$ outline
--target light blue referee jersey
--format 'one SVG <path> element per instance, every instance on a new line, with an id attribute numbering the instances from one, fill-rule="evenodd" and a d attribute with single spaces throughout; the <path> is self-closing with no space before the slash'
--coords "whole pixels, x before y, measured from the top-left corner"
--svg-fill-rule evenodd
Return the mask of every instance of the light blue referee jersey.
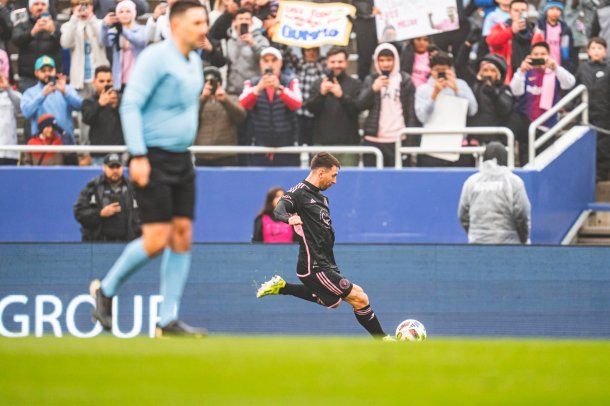
<path id="1" fill-rule="evenodd" d="M 204 84 L 201 58 L 194 52 L 190 52 L 188 60 L 178 49 L 171 38 L 165 41 L 149 46 L 139 55 L 122 99 L 120 111 L 125 141 L 131 155 L 146 155 L 148 147 L 157 147 L 172 152 L 184 152 L 194 141 L 198 126 L 199 98 Z"/>

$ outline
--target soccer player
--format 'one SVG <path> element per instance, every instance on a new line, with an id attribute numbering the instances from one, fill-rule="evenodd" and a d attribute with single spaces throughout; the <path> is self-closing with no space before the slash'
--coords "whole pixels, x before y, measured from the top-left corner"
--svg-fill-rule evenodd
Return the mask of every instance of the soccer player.
<path id="1" fill-rule="evenodd" d="M 300 249 L 297 266 L 297 274 L 302 284 L 289 284 L 278 275 L 261 285 L 257 292 L 258 298 L 270 295 L 290 295 L 331 308 L 337 308 L 343 300 L 353 306 L 356 320 L 374 337 L 386 336 L 369 303 L 368 297 L 361 287 L 352 283 L 341 275 L 335 261 L 333 250 L 335 236 L 330 215 L 328 199 L 321 192 L 335 184 L 340 167 L 339 161 L 331 154 L 323 152 L 315 155 L 311 162 L 311 171 L 307 178 L 283 195 L 274 211 L 275 217 L 293 226 L 300 237 Z"/>
<path id="2" fill-rule="evenodd" d="M 206 9 L 198 2 L 180 0 L 171 7 L 170 18 L 171 38 L 147 48 L 140 54 L 123 97 L 123 102 L 120 110 L 126 143 L 131 156 L 130 169 L 131 178 L 136 185 L 136 194 L 141 215 L 143 236 L 127 245 L 121 255 L 102 281 L 92 280 L 90 291 L 97 301 L 93 315 L 107 330 L 112 328 L 112 299 L 122 284 L 134 273 L 154 257 L 162 253 L 160 292 L 163 297 L 157 329 L 157 336 L 168 334 L 203 335 L 206 330 L 192 327 L 178 320 L 179 305 L 191 264 L 192 221 L 194 217 L 195 173 L 188 148 L 195 138 L 198 121 L 199 99 L 203 86 L 203 72 L 200 58 L 194 50 L 205 39 L 208 28 Z"/>

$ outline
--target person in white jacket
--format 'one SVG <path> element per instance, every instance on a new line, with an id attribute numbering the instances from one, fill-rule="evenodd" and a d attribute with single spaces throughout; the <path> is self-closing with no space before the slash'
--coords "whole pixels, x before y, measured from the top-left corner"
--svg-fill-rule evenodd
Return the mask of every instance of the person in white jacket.
<path id="1" fill-rule="evenodd" d="M 0 145 L 17 145 L 18 141 L 16 127 L 16 117 L 20 110 L 21 94 L 11 88 L 8 79 L 8 64 L 5 65 L 4 61 L 9 62 L 5 52 L 0 58 L 3 63 L 0 66 Z M 0 151 L 0 165 L 17 165 L 19 158 L 19 152 Z"/>
<path id="2" fill-rule="evenodd" d="M 506 147 L 497 142 L 491 142 L 487 146 L 483 156 L 484 160 L 478 172 L 467 179 L 463 186 L 458 211 L 458 216 L 471 244 L 525 244 L 529 242 L 531 222 L 531 207 L 523 181 L 506 167 L 507 157 Z"/>

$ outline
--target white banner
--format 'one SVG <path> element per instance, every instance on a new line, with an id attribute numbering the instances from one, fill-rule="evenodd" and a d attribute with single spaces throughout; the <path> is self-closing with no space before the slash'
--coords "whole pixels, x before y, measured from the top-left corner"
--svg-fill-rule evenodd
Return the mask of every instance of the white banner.
<path id="1" fill-rule="evenodd" d="M 348 44 L 352 26 L 348 16 L 355 16 L 356 10 L 353 6 L 342 3 L 328 3 L 324 4 L 295 1 L 281 1 L 279 5 L 277 17 L 278 23 L 273 36 L 273 41 L 284 44 L 306 48 L 317 47 L 328 44 L 344 46 Z"/>
<path id="2" fill-rule="evenodd" d="M 380 42 L 393 42 L 455 30 L 459 28 L 459 21 L 456 0 L 375 0 L 375 6 L 381 13 L 376 15 L 377 37 Z"/>

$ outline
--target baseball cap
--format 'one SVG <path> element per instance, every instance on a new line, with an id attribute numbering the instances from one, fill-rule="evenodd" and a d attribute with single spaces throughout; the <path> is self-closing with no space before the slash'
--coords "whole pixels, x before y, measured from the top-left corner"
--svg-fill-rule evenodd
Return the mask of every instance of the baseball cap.
<path id="1" fill-rule="evenodd" d="M 103 163 L 108 166 L 115 165 L 121 165 L 122 167 L 122 163 L 120 155 L 116 153 L 110 153 L 104 157 Z"/>
<path id="2" fill-rule="evenodd" d="M 39 131 L 41 131 L 45 128 L 49 126 L 51 126 L 55 127 L 56 125 L 55 117 L 53 115 L 49 114 L 43 114 L 38 118 L 37 123 Z"/>
<path id="3" fill-rule="evenodd" d="M 262 58 L 267 55 L 271 55 L 275 56 L 278 60 L 283 60 L 281 52 L 276 48 L 272 47 L 266 47 L 261 51 L 260 58 Z"/>
<path id="4" fill-rule="evenodd" d="M 43 55 L 36 60 L 35 65 L 35 70 L 39 70 L 46 66 L 51 66 L 49 67 L 55 68 L 56 66 L 55 61 L 50 57 L 46 55 Z"/>

